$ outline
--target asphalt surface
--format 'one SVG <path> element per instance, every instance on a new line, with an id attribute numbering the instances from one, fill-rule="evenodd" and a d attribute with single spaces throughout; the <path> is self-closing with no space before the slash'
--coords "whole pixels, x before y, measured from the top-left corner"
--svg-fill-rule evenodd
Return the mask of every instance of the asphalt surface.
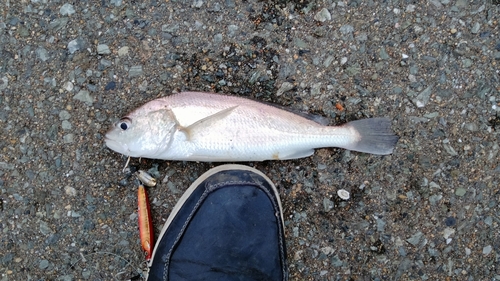
<path id="1" fill-rule="evenodd" d="M 247 163 L 268 175 L 279 186 L 284 209 L 291 280 L 500 280 L 499 140 L 500 124 L 500 48 L 498 0 L 478 1 L 457 0 L 401 1 L 239 1 L 233 0 L 153 1 L 20 1 L 2 0 L 0 10 L 0 280 L 124 280 L 141 278 L 146 265 L 139 241 L 136 206 L 136 184 L 130 175 L 122 171 L 126 158 L 106 148 L 103 141 L 104 134 L 116 119 L 147 101 L 179 91 L 209 91 L 252 98 L 326 116 L 332 125 L 368 117 L 389 116 L 400 139 L 392 156 L 376 156 L 336 149 L 318 149 L 314 156 L 301 160 Z M 132 159 L 131 168 L 149 170 L 161 183 L 150 191 L 156 236 L 176 202 L 194 179 L 217 164 Z M 339 189 L 350 191 L 350 198 L 344 201 L 336 194 Z"/>

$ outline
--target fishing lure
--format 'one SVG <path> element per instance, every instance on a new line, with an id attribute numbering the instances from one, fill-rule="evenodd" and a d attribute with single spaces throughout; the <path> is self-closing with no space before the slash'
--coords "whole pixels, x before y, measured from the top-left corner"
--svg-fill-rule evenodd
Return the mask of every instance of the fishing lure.
<path id="1" fill-rule="evenodd" d="M 138 189 L 138 214 L 139 222 L 140 238 L 142 247 L 147 254 L 146 256 L 146 260 L 149 261 L 152 255 L 154 243 L 154 236 L 151 215 L 149 201 L 145 187 L 141 184 Z"/>

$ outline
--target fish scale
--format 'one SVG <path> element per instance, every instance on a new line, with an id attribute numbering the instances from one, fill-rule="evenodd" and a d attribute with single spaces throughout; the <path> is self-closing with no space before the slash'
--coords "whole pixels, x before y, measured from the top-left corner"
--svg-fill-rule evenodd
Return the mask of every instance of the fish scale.
<path id="1" fill-rule="evenodd" d="M 281 160 L 307 157 L 314 153 L 314 149 L 322 147 L 338 147 L 363 152 L 383 155 L 392 153 L 398 139 L 390 129 L 391 121 L 386 118 L 372 118 L 353 121 L 340 126 L 325 126 L 302 116 L 277 107 L 244 98 L 203 92 L 183 92 L 151 101 L 133 111 L 114 124 L 106 135 L 106 143 L 109 148 L 126 156 L 170 160 L 219 162 L 224 161 L 248 161 Z"/>

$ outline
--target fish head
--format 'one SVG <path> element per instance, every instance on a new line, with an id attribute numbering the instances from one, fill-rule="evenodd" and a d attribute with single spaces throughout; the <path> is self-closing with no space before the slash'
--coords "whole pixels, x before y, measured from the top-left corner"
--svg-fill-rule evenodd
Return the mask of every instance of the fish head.
<path id="1" fill-rule="evenodd" d="M 116 122 L 112 126 L 105 136 L 105 143 L 110 149 L 121 154 L 132 157 L 155 158 L 161 152 L 169 148 L 176 126 L 176 119 L 172 116 L 171 111 L 160 105 L 151 102 L 130 113 Z"/>

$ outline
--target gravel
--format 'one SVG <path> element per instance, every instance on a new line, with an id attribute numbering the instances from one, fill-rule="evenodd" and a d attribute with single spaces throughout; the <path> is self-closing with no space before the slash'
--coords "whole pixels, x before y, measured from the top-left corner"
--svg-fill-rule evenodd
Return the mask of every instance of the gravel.
<path id="1" fill-rule="evenodd" d="M 377 156 L 334 149 L 318 149 L 312 157 L 298 160 L 247 163 L 268 175 L 279 188 L 283 204 L 291 280 L 500 280 L 498 262 L 500 255 L 500 171 L 499 148 L 500 117 L 499 70 L 500 56 L 499 1 L 438 0 L 422 1 L 207 1 L 29 1 L 0 1 L 0 87 L 0 280 L 126 280 L 143 276 L 144 260 L 137 227 L 135 179 L 122 171 L 126 158 L 107 149 L 102 138 L 112 122 L 148 100 L 185 90 L 218 92 L 261 100 L 328 117 L 331 125 L 373 116 L 389 116 L 400 140 L 392 156 Z M 149 190 L 156 236 L 179 197 L 199 175 L 218 164 L 132 159 L 131 166 L 152 172 L 160 184 Z M 344 200 L 337 196 L 337 190 L 348 190 L 351 198 Z"/>

